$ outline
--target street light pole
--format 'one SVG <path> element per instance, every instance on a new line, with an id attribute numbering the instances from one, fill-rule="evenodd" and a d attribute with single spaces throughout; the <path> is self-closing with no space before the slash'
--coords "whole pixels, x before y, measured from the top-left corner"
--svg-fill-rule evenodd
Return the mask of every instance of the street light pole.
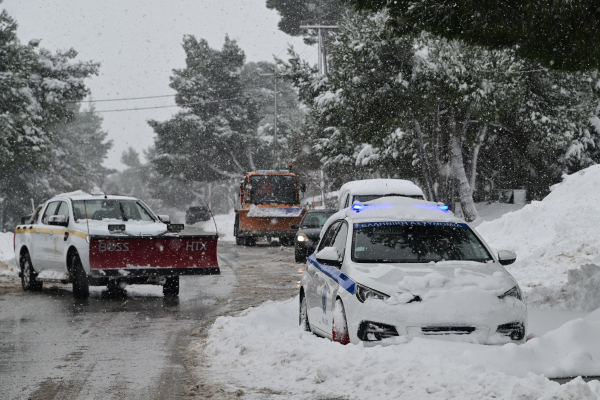
<path id="1" fill-rule="evenodd" d="M 260 76 L 274 76 L 274 85 L 275 89 L 274 96 L 274 132 L 275 148 L 276 164 L 275 169 L 277 169 L 280 164 L 278 146 L 278 107 L 277 84 L 277 76 L 273 73 L 266 73 L 264 74 L 260 74 Z"/>
<path id="2" fill-rule="evenodd" d="M 318 68 L 320 73 L 327 75 L 327 56 L 326 47 L 323 42 L 324 40 L 322 30 L 327 29 L 336 29 L 339 27 L 335 25 L 301 25 L 300 28 L 305 29 L 317 29 L 318 35 Z"/>

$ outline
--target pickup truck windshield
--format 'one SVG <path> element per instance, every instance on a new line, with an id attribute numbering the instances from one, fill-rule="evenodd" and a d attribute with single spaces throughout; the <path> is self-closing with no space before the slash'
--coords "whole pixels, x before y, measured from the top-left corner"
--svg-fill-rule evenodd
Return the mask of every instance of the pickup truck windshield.
<path id="1" fill-rule="evenodd" d="M 483 262 L 492 260 L 490 254 L 468 226 L 438 226 L 433 223 L 421 223 L 424 225 L 400 226 L 382 226 L 355 228 L 353 242 L 353 260 L 357 262 L 400 263 L 425 263 L 433 261 L 465 260 Z"/>
<path id="2" fill-rule="evenodd" d="M 79 200 L 73 201 L 73 210 L 75 221 L 86 218 L 86 207 L 87 209 L 87 217 L 91 220 L 103 220 L 107 219 L 111 220 L 132 221 L 155 221 L 155 219 L 150 211 L 139 202 L 134 200 L 101 199 L 103 200 Z"/>
<path id="3" fill-rule="evenodd" d="M 252 204 L 263 204 L 267 203 L 286 204 L 296 204 L 296 184 L 294 176 L 278 175 L 258 175 L 256 176 L 250 176 L 250 182 L 251 186 L 250 193 L 250 199 Z"/>

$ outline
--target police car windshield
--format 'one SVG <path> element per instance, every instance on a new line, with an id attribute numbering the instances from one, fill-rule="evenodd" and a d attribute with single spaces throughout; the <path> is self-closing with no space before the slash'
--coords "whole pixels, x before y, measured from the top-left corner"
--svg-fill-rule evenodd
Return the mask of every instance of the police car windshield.
<path id="1" fill-rule="evenodd" d="M 256 204 L 274 203 L 281 204 L 292 204 L 296 203 L 295 177 L 288 175 L 260 175 L 256 176 L 251 176 L 250 181 L 251 186 L 250 193 L 250 197 L 251 203 Z"/>
<path id="2" fill-rule="evenodd" d="M 312 228 L 322 228 L 325 223 L 334 212 L 328 212 L 330 213 L 322 212 L 308 212 L 304 218 L 301 223 L 301 228 L 311 229 Z"/>
<path id="3" fill-rule="evenodd" d="M 466 224 L 425 222 L 394 222 L 402 225 L 383 225 L 391 223 L 380 223 L 378 227 L 373 224 L 355 224 L 353 243 L 353 261 L 358 262 L 401 263 L 422 263 L 442 261 L 459 260 L 485 262 L 493 259 L 481 242 Z"/>
<path id="4" fill-rule="evenodd" d="M 102 200 L 79 200 L 73 201 L 73 210 L 75 221 L 87 218 L 91 220 L 105 220 L 140 221 L 155 221 L 155 219 L 150 211 L 140 203 L 134 200 L 100 199 Z"/>

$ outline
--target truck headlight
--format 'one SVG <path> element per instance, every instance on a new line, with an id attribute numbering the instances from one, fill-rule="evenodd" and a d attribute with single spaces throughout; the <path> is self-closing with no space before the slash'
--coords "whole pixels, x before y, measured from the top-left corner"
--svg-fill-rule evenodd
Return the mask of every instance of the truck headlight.
<path id="1" fill-rule="evenodd" d="M 308 237 L 303 233 L 299 233 L 301 234 L 298 234 L 297 239 L 298 242 L 304 242 L 308 241 Z"/>
<path id="2" fill-rule="evenodd" d="M 362 285 L 356 283 L 356 295 L 359 301 L 363 303 L 369 299 L 374 299 L 385 300 L 389 298 L 390 296 Z"/>
<path id="3" fill-rule="evenodd" d="M 502 299 L 506 297 L 514 297 L 521 301 L 523 301 L 523 296 L 521 291 L 519 287 L 515 286 L 503 294 L 497 297 L 500 299 Z"/>

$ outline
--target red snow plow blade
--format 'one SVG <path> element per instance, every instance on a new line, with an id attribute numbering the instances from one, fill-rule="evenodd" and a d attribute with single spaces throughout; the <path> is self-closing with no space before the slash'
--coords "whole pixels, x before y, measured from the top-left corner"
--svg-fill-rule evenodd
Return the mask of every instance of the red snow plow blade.
<path id="1" fill-rule="evenodd" d="M 217 258 L 217 235 L 199 235 L 197 236 L 180 236 L 176 237 L 154 236 L 133 236 L 125 237 L 103 236 L 90 236 L 90 253 L 89 255 L 91 274 L 95 276 L 117 276 L 187 275 L 209 275 L 220 274 Z"/>

